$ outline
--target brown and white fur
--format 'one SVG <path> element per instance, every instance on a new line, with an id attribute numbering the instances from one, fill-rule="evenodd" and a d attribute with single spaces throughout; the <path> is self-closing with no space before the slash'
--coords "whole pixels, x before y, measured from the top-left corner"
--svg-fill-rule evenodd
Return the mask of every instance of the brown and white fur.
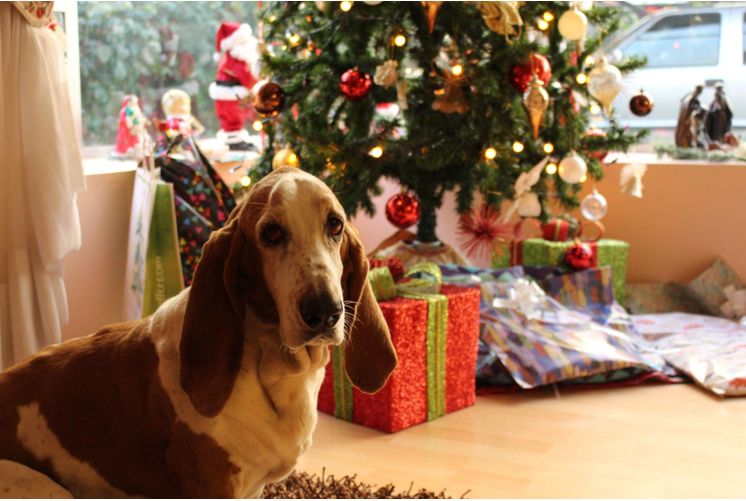
<path id="1" fill-rule="evenodd" d="M 0 374 L 0 496 L 19 495 L 18 484 L 29 483 L 54 491 L 38 479 L 49 477 L 77 497 L 259 497 L 265 484 L 285 477 L 309 445 L 317 420 L 317 397 L 329 356 L 329 344 L 345 344 L 345 366 L 352 383 L 367 393 L 380 390 L 397 364 L 390 336 L 367 279 L 368 264 L 359 238 L 332 192 L 321 181 L 296 169 L 283 167 L 256 184 L 245 201 L 233 212 L 224 228 L 214 233 L 206 245 L 191 287 L 163 304 L 154 315 L 139 321 L 105 327 L 95 334 L 51 347 Z M 11 479 L 1 471 L 18 471 L 17 463 L 31 468 Z M 334 305 L 343 306 L 342 318 L 335 323 Z"/>

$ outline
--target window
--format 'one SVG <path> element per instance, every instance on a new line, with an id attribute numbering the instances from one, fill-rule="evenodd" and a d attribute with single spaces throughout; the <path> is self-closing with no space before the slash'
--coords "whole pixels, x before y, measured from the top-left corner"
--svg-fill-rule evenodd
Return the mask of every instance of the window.
<path id="1" fill-rule="evenodd" d="M 721 14 L 709 13 L 697 14 L 674 15 L 663 18 L 645 32 L 624 50 L 624 56 L 638 55 L 647 57 L 648 61 L 647 68 L 657 68 L 703 66 L 713 66 L 718 64 L 721 26 Z"/>
<path id="2" fill-rule="evenodd" d="M 178 2 L 78 2 L 77 9 L 80 56 L 81 99 L 83 138 L 83 146 L 112 145 L 116 142 L 119 112 L 125 93 L 138 95 L 143 113 L 151 120 L 162 115 L 160 108 L 161 96 L 169 89 L 178 88 L 187 92 L 192 98 L 192 112 L 205 128 L 204 137 L 214 136 L 219 127 L 208 91 L 209 84 L 214 80 L 217 66 L 211 55 L 216 51 L 215 42 L 218 29 L 222 21 L 235 21 L 249 24 L 256 33 L 257 2 L 192 2 L 185 4 Z"/>
<path id="3" fill-rule="evenodd" d="M 743 56 L 744 60 L 744 64 L 746 64 L 746 14 L 744 14 L 743 38 L 743 43 L 742 45 L 744 54 Z"/>

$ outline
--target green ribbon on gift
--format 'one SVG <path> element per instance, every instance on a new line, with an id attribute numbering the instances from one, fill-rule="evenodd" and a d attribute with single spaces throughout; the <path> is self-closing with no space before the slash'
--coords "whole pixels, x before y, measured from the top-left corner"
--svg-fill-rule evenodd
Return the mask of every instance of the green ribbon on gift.
<path id="1" fill-rule="evenodd" d="M 411 299 L 424 300 L 428 302 L 426 339 L 427 361 L 428 421 L 445 415 L 446 336 L 448 319 L 448 296 L 439 294 L 442 281 L 441 269 L 432 262 L 417 263 L 396 283 L 388 267 L 375 268 L 369 271 L 369 279 L 375 296 L 378 301 L 391 300 L 398 296 Z M 344 349 L 336 346 L 333 349 L 333 364 L 335 399 L 335 417 L 349 421 L 353 419 L 352 385 L 346 375 L 344 367 Z"/>
<path id="2" fill-rule="evenodd" d="M 398 283 L 396 283 L 388 267 L 380 267 L 369 270 L 369 279 L 375 296 L 378 301 L 390 300 L 398 296 L 405 296 L 405 294 L 438 294 L 442 281 L 442 275 L 440 269 L 436 264 L 429 262 L 423 262 L 415 265 L 403 275 L 402 280 Z"/>
<path id="3" fill-rule="evenodd" d="M 334 414 L 337 418 L 352 422 L 353 418 L 353 386 L 346 373 L 344 358 L 344 346 L 333 346 L 332 351 L 333 377 L 334 386 L 335 406 Z"/>

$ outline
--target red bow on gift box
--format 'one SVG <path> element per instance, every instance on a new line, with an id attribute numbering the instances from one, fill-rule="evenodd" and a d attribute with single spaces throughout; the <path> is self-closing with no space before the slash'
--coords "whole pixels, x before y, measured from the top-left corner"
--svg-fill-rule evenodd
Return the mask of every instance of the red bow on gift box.
<path id="1" fill-rule="evenodd" d="M 598 263 L 598 256 L 597 241 L 600 240 L 604 232 L 604 227 L 600 222 L 592 221 L 582 225 L 575 240 L 575 244 L 568 249 L 565 258 L 566 264 L 572 268 L 579 271 L 597 267 Z M 598 235 L 588 240 L 580 241 L 584 229 L 594 225 L 599 231 Z"/>

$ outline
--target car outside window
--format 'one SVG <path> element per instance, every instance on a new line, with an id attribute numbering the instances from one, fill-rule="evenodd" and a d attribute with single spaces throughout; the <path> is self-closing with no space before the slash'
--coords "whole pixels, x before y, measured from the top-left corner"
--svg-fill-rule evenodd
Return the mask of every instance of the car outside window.
<path id="1" fill-rule="evenodd" d="M 648 63 L 646 68 L 658 68 L 704 66 L 714 66 L 718 64 L 721 26 L 721 15 L 714 13 L 671 15 L 660 20 L 623 50 L 625 57 L 634 55 L 647 57 Z"/>

